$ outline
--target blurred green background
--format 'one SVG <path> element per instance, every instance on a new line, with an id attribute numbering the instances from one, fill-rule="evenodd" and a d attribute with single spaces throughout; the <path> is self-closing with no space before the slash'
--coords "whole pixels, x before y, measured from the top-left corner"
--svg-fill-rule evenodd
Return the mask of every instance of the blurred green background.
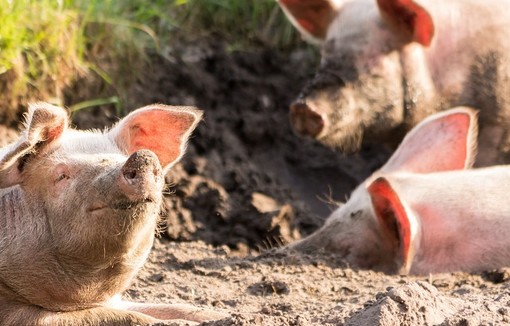
<path id="1" fill-rule="evenodd" d="M 282 13 L 275 0 L 127 0 L 120 1 L 106 0 L 0 0 L 0 86 L 3 90 L 0 94 L 1 111 L 0 123 L 12 120 L 27 102 L 36 99 L 42 99 L 63 105 L 63 91 L 79 78 L 83 81 L 89 75 L 111 86 L 109 91 L 91 98 L 85 102 L 67 104 L 71 110 L 80 110 L 91 106 L 111 103 L 120 106 L 129 85 L 147 62 L 148 54 L 161 52 L 167 46 L 182 37 L 210 35 L 222 38 L 232 51 L 245 50 L 256 47 L 272 47 L 287 51 L 300 43 L 300 38 Z"/>

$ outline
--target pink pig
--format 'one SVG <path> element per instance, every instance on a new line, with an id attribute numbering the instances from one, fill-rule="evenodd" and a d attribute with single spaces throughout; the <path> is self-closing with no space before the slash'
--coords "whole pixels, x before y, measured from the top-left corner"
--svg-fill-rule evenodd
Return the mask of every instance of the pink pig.
<path id="1" fill-rule="evenodd" d="M 161 206 L 165 172 L 183 156 L 188 138 L 201 118 L 201 112 L 193 108 L 153 105 L 132 112 L 108 132 L 77 131 L 69 128 L 66 110 L 44 103 L 36 103 L 30 107 L 25 130 L 17 141 L 0 150 L 0 324 L 6 326 L 25 325 L 146 325 L 169 319 L 183 319 L 197 321 L 219 318 L 222 314 L 182 305 L 131 303 L 122 301 L 118 294 L 125 290 L 144 263 L 151 249 Z"/>
<path id="2" fill-rule="evenodd" d="M 429 115 L 452 107 L 465 105 L 478 109 L 480 125 L 478 166 L 507 162 L 510 154 L 510 137 L 508 131 L 510 116 L 510 26 L 509 0 L 326 0 L 277 0 L 292 22 L 306 35 L 321 45 L 321 63 L 314 79 L 309 82 L 290 109 L 291 122 L 296 132 L 313 137 L 332 147 L 347 151 L 358 150 L 363 140 L 397 145 L 407 130 Z"/>
<path id="3" fill-rule="evenodd" d="M 306 238 L 290 245 L 288 249 L 307 252 L 323 249 L 337 254 L 350 264 L 362 268 L 379 270 L 387 273 L 418 274 L 458 271 L 476 272 L 510 265 L 510 203 L 507 189 L 510 182 L 510 166 L 500 166 L 468 170 L 474 160 L 476 143 L 477 127 L 475 110 L 466 108 L 456 108 L 432 115 L 416 126 L 405 138 L 394 154 L 384 166 L 355 189 L 349 200 L 332 213 L 323 227 Z"/>

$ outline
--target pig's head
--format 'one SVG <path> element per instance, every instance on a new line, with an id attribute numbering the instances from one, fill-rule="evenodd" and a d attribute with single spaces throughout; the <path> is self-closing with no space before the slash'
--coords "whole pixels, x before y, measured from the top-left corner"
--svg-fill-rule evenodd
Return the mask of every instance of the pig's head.
<path id="1" fill-rule="evenodd" d="M 10 244 L 0 241 L 0 249 L 4 254 L 4 260 L 0 259 L 0 280 L 8 282 L 21 276 L 4 275 L 5 270 L 10 269 L 18 274 L 25 269 L 26 282 L 30 284 L 34 280 L 29 276 L 34 273 L 47 274 L 55 273 L 55 279 L 43 279 L 43 284 L 34 285 L 39 291 L 22 288 L 16 291 L 36 304 L 43 305 L 50 301 L 59 304 L 73 301 L 101 300 L 94 296 L 108 296 L 122 288 L 144 262 L 151 247 L 162 202 L 165 173 L 183 155 L 188 137 L 201 118 L 201 112 L 193 108 L 152 105 L 132 112 L 109 131 L 101 132 L 79 131 L 69 128 L 66 110 L 44 103 L 38 103 L 31 106 L 27 116 L 26 127 L 19 140 L 0 151 L 0 194 L 2 198 L 2 211 L 8 221 L 0 221 L 4 230 L 0 235 Z M 61 304 L 57 309 L 66 309 Z"/>
<path id="2" fill-rule="evenodd" d="M 434 33 L 434 25 L 431 17 L 426 10 L 411 0 L 372 0 L 278 0 L 288 17 L 309 38 L 321 44 L 321 63 L 316 75 L 302 91 L 299 97 L 290 107 L 290 117 L 293 128 L 299 134 L 315 138 L 331 147 L 340 149 L 347 152 L 359 149 L 363 139 L 392 143 L 399 140 L 403 131 L 415 122 L 427 115 L 431 111 L 423 112 L 417 118 L 414 107 L 425 91 L 406 76 L 409 71 L 406 58 L 412 51 L 404 51 L 407 45 L 426 47 L 431 43 Z M 420 68 L 412 67 L 415 71 Z"/>
<path id="3" fill-rule="evenodd" d="M 364 182 L 353 192 L 349 200 L 332 213 L 323 227 L 308 237 L 290 245 L 289 249 L 304 252 L 324 250 L 338 255 L 354 266 L 366 269 L 373 269 L 391 273 L 409 273 L 414 254 L 418 248 L 420 223 L 414 216 L 412 212 L 400 198 L 397 191 L 391 185 L 392 176 L 411 173 L 426 173 L 464 169 L 471 167 L 475 156 L 477 131 L 476 113 L 472 110 L 467 108 L 457 108 L 434 115 L 426 119 L 414 128 L 405 138 L 395 153 L 383 167 Z"/>

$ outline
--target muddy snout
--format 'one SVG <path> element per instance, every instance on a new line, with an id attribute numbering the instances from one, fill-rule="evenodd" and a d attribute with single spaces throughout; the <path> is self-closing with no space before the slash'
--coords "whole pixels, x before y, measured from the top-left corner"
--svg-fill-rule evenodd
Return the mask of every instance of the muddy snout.
<path id="1" fill-rule="evenodd" d="M 322 116 L 317 112 L 309 105 L 305 101 L 300 100 L 293 102 L 290 106 L 290 118 L 291 124 L 295 132 L 301 135 L 316 138 L 320 135 L 323 130 L 325 126 L 325 122 Z"/>
<path id="2" fill-rule="evenodd" d="M 156 193 L 161 191 L 162 185 L 163 175 L 161 166 L 157 157 L 152 151 L 146 150 L 139 150 L 131 155 L 127 160 L 121 169 L 119 179 L 119 186 L 124 195 L 131 201 L 139 201 L 150 200 Z"/>

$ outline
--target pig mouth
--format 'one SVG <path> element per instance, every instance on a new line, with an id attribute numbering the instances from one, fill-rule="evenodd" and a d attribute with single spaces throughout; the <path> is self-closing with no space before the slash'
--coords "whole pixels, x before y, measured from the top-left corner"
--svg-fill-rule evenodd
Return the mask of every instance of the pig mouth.
<path id="1" fill-rule="evenodd" d="M 96 212 L 104 210 L 114 210 L 127 211 L 142 207 L 148 204 L 157 202 L 151 197 L 147 197 L 140 200 L 135 201 L 127 200 L 122 200 L 112 203 L 108 204 L 100 203 L 94 205 L 87 209 L 88 213 Z"/>
<path id="2" fill-rule="evenodd" d="M 345 132 L 347 131 L 339 129 L 340 130 L 334 130 L 329 134 L 328 134 L 316 139 L 320 142 L 330 148 L 341 152 L 345 154 L 352 154 L 360 150 L 362 146 L 363 138 L 363 130 L 350 130 L 350 134 Z"/>

